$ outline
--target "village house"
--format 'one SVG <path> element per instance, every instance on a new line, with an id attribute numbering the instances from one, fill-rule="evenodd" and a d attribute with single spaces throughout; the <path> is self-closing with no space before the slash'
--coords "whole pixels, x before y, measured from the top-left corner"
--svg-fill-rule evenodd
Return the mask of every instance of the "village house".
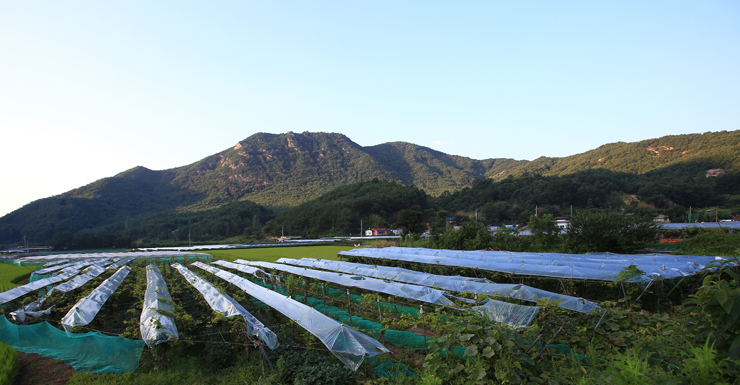
<path id="1" fill-rule="evenodd" d="M 555 217 L 554 219 L 555 221 L 557 226 L 562 230 L 567 230 L 570 226 L 571 219 L 568 217 Z"/>
<path id="2" fill-rule="evenodd" d="M 377 228 L 370 228 L 365 231 L 365 236 L 394 236 L 401 235 L 403 231 L 402 229 Z"/>

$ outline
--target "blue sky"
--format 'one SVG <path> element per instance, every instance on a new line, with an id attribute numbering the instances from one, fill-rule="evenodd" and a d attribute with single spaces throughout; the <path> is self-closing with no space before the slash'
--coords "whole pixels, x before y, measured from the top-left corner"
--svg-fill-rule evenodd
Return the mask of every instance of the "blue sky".
<path id="1" fill-rule="evenodd" d="M 362 146 L 401 140 L 476 159 L 495 158 L 534 159 L 540 156 L 560 157 L 580 153 L 610 142 L 632 142 L 666 135 L 740 129 L 740 5 L 737 1 L 573 2 L 528 1 L 436 2 L 325 1 L 307 2 L 175 2 L 25 1 L 0 4 L 0 125 L 1 129 L 0 216 L 32 201 L 61 193 L 139 165 L 158 170 L 186 165 L 227 148 L 257 132 L 341 132 Z"/>

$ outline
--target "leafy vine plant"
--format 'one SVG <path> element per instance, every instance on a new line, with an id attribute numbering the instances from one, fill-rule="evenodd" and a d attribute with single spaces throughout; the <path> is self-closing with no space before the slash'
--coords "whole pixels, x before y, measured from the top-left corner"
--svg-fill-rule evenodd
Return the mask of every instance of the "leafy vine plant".
<path id="1" fill-rule="evenodd" d="M 710 273 L 705 276 L 702 282 L 702 286 L 683 303 L 686 307 L 684 311 L 691 315 L 687 323 L 688 330 L 693 334 L 694 340 L 700 342 L 705 340 L 709 341 L 718 352 L 734 360 L 740 360 L 740 278 L 736 270 L 738 267 L 736 261 L 724 261 L 718 266 L 708 266 Z"/>

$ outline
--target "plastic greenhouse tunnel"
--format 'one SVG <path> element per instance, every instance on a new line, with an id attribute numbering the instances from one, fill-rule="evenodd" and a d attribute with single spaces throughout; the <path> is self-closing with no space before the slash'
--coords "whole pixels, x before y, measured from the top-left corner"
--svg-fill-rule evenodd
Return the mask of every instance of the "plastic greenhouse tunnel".
<path id="1" fill-rule="evenodd" d="M 518 326 L 520 327 L 528 325 L 536 315 L 540 308 L 535 306 L 535 307 L 520 306 L 516 307 L 509 303 L 491 299 L 487 299 L 481 306 L 472 307 L 478 314 L 486 316 L 493 321 L 506 323 L 512 326 Z"/>
<path id="2" fill-rule="evenodd" d="M 107 270 L 105 268 L 93 265 L 93 266 L 88 267 L 80 274 L 76 276 L 72 279 L 59 285 L 55 286 L 52 290 L 58 290 L 65 293 L 81 287 L 90 281 L 94 279 Z"/>
<path id="3" fill-rule="evenodd" d="M 81 287 L 93 279 L 99 276 L 106 271 L 119 268 L 134 259 L 132 258 L 125 258 L 116 262 L 106 261 L 100 261 L 97 263 L 84 269 L 82 273 L 76 276 L 72 279 L 51 289 L 53 290 L 58 290 L 63 292 L 67 292 Z"/>
<path id="4" fill-rule="evenodd" d="M 44 268 L 49 267 L 61 264 L 66 263 L 70 261 L 69 259 L 62 259 L 58 260 L 54 260 L 46 263 L 41 266 Z"/>
<path id="5" fill-rule="evenodd" d="M 725 260 L 721 257 L 708 257 L 661 255 L 645 255 L 635 256 L 616 254 L 590 254 L 524 253 L 493 251 L 468 251 L 389 247 L 381 249 L 365 248 L 339 252 L 339 257 L 354 257 L 386 260 L 478 269 L 510 274 L 575 279 L 611 281 L 619 279 L 620 273 L 625 267 L 634 266 L 647 274 L 631 277 L 627 282 L 646 283 L 656 279 L 667 279 L 692 275 L 700 271 L 707 265 Z"/>
<path id="6" fill-rule="evenodd" d="M 16 287 L 0 294 L 0 304 L 3 304 L 28 294 L 34 291 L 42 289 L 47 286 L 63 281 L 77 274 L 77 271 L 67 271 L 69 272 L 64 272 L 56 276 L 45 278 L 31 282 L 22 286 Z"/>
<path id="7" fill-rule="evenodd" d="M 495 283 L 487 279 L 456 276 L 436 275 L 397 267 L 383 266 L 378 266 L 340 261 L 313 259 L 308 258 L 298 259 L 280 258 L 277 262 L 291 265 L 317 268 L 377 278 L 410 283 L 443 289 L 454 292 L 466 292 L 511 298 L 537 303 L 541 299 L 546 299 L 554 303 L 558 303 L 559 307 L 584 313 L 590 313 L 599 307 L 596 303 L 580 298 L 551 292 L 521 284 L 509 284 Z"/>
<path id="8" fill-rule="evenodd" d="M 142 338 L 149 348 L 163 342 L 176 341 L 179 337 L 178 332 L 174 320 L 170 314 L 173 314 L 174 308 L 171 297 L 161 273 L 157 266 L 151 264 L 146 267 L 146 272 L 147 286 L 144 298 L 143 308 L 140 317 L 140 331 Z"/>
<path id="9" fill-rule="evenodd" d="M 339 322 L 304 304 L 253 283 L 246 279 L 229 272 L 196 261 L 193 265 L 211 273 L 237 286 L 251 296 L 273 308 L 295 322 L 317 338 L 342 362 L 353 371 L 357 370 L 366 358 L 390 352 L 390 350 L 386 348 L 376 340 L 355 330 L 349 326 Z"/>
<path id="10" fill-rule="evenodd" d="M 422 286 L 388 281 L 372 278 L 329 272 L 309 269 L 287 265 L 265 262 L 250 262 L 237 260 L 237 262 L 276 270 L 338 284 L 347 287 L 354 287 L 366 290 L 388 294 L 418 301 L 426 302 L 442 306 L 454 306 L 454 303 L 446 297 L 447 293 L 438 289 Z"/>
<path id="11" fill-rule="evenodd" d="M 129 273 L 131 268 L 127 266 L 123 266 L 88 295 L 77 302 L 62 319 L 62 325 L 67 332 L 71 332 L 74 327 L 79 326 L 84 326 L 90 323 L 95 317 L 107 300 L 118 288 L 121 283 Z"/>
<path id="12" fill-rule="evenodd" d="M 243 264 L 237 263 L 227 262 L 229 261 L 218 260 L 211 263 L 217 265 L 218 265 L 239 271 L 245 273 L 259 277 L 259 273 L 265 276 L 269 277 L 270 275 L 262 270 L 254 267 Z"/>
<path id="13" fill-rule="evenodd" d="M 441 296 L 432 298 L 442 298 L 454 306 L 450 300 L 443 296 L 446 292 L 423 286 L 401 283 L 359 276 L 299 268 L 288 265 L 272 264 L 264 262 L 252 262 L 258 265 L 303 276 L 310 277 L 339 284 L 345 286 L 356 287 L 377 292 L 381 292 L 399 297 L 433 303 L 439 305 L 448 305 L 438 299 L 434 302 L 430 301 L 430 296 L 425 296 L 425 291 L 418 288 L 426 288 L 431 294 Z M 532 317 L 521 317 L 520 314 L 535 314 L 539 308 L 498 301 L 499 305 L 500 315 L 496 317 L 489 317 L 489 319 L 508 324 L 513 327 L 520 327 L 527 326 L 531 321 Z M 474 303 L 473 299 L 457 298 L 463 302 Z M 480 315 L 480 312 L 475 312 Z"/>
<path id="14" fill-rule="evenodd" d="M 226 294 L 222 293 L 214 286 L 179 263 L 176 263 L 171 266 L 179 271 L 191 285 L 199 291 L 212 309 L 228 318 L 239 315 L 243 317 L 247 325 L 248 333 L 255 336 L 265 343 L 271 349 L 278 348 L 279 344 L 276 334 L 266 327 L 240 304 L 231 297 Z"/>
<path id="15" fill-rule="evenodd" d="M 96 258 L 83 261 L 72 262 L 60 265 L 56 265 L 48 268 L 41 269 L 34 271 L 34 274 L 41 275 L 52 273 L 57 271 L 62 270 L 72 269 L 79 270 L 85 267 L 101 263 L 106 261 L 107 259 Z"/>

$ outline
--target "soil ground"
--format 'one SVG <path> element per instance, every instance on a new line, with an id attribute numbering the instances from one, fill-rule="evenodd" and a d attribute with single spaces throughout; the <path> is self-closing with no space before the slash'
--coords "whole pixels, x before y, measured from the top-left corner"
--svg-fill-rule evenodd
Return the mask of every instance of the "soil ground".
<path id="1" fill-rule="evenodd" d="M 44 357 L 37 354 L 18 352 L 19 356 L 19 371 L 14 380 L 12 385 L 38 385 L 42 384 L 59 385 L 65 385 L 75 372 L 72 367 L 64 364 L 63 362 Z"/>

